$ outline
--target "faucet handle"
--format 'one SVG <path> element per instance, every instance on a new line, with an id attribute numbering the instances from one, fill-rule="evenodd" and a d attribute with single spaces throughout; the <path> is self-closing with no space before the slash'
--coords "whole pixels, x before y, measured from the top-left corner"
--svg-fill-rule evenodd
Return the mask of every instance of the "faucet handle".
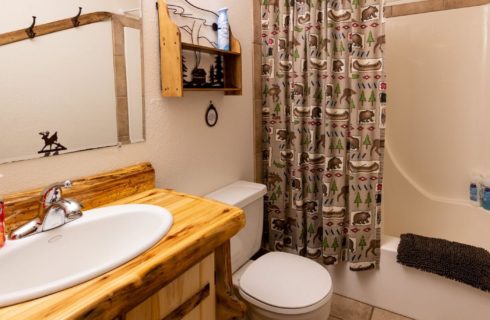
<path id="1" fill-rule="evenodd" d="M 54 203 L 60 201 L 62 198 L 62 188 L 71 188 L 73 183 L 69 180 L 65 180 L 67 181 L 55 183 L 49 186 L 42 191 L 41 196 L 41 204 L 44 209 L 45 209 Z"/>
<path id="2" fill-rule="evenodd" d="M 27 236 L 40 232 L 42 229 L 42 223 L 40 219 L 39 218 L 35 218 L 22 226 L 15 230 L 10 233 L 9 238 L 10 240 L 14 240 L 21 239 Z"/>

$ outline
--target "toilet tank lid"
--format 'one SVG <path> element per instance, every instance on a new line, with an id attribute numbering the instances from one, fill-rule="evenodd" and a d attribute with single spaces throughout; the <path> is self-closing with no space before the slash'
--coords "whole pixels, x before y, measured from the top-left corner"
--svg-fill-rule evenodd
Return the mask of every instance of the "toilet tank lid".
<path id="1" fill-rule="evenodd" d="M 245 271 L 240 279 L 240 289 L 249 296 L 267 305 L 279 308 L 288 309 L 302 309 L 316 304 L 326 298 L 332 291 L 332 280 L 327 270 L 318 263 L 304 257 L 282 252 L 272 252 L 261 257 L 251 264 Z"/>
<path id="2" fill-rule="evenodd" d="M 265 185 L 261 184 L 244 181 L 237 181 L 233 183 L 204 196 L 210 199 L 216 200 L 231 205 L 242 208 L 264 196 L 267 191 Z"/>

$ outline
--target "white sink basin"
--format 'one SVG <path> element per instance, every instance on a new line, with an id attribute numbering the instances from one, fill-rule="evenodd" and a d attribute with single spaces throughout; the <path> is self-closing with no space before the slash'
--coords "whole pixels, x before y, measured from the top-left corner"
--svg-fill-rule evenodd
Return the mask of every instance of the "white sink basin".
<path id="1" fill-rule="evenodd" d="M 154 245 L 166 235 L 173 223 L 173 218 L 169 211 L 160 207 L 149 205 L 122 205 L 95 209 L 84 212 L 84 217 L 55 229 L 18 240 L 7 241 L 6 246 L 0 250 L 0 307 L 18 303 L 50 294 L 84 282 L 103 274 L 125 263 L 139 255 Z"/>

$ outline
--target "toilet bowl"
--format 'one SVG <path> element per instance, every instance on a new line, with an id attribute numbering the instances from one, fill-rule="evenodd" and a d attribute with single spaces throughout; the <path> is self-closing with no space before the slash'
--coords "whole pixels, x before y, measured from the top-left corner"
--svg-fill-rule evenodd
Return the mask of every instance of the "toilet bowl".
<path id="1" fill-rule="evenodd" d="M 240 296 L 247 304 L 247 319 L 268 320 L 290 319 L 307 320 L 325 320 L 329 318 L 332 293 L 332 282 L 328 271 L 321 265 L 309 259 L 289 253 L 277 252 L 268 253 L 255 260 L 250 260 L 259 249 L 261 244 L 264 214 L 263 207 L 263 197 L 267 191 L 264 185 L 243 181 L 238 181 L 205 196 L 208 198 L 226 203 L 243 209 L 246 217 L 246 226 L 235 236 L 231 240 L 231 262 L 233 274 L 233 283 Z"/>

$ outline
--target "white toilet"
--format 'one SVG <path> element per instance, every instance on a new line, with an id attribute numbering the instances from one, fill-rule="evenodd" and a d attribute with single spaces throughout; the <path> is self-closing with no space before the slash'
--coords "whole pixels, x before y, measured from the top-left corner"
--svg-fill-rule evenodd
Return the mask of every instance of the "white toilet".
<path id="1" fill-rule="evenodd" d="M 231 239 L 231 262 L 233 273 L 233 282 L 241 297 L 247 304 L 247 313 L 248 319 L 272 320 L 285 319 L 318 320 L 325 320 L 329 318 L 332 293 L 332 282 L 328 271 L 316 262 L 293 254 L 277 252 L 268 253 L 255 260 L 248 260 L 260 249 L 263 227 L 263 197 L 266 192 L 266 186 L 259 184 L 242 181 L 238 181 L 209 194 L 205 197 L 245 209 L 246 225 L 236 236 Z"/>

